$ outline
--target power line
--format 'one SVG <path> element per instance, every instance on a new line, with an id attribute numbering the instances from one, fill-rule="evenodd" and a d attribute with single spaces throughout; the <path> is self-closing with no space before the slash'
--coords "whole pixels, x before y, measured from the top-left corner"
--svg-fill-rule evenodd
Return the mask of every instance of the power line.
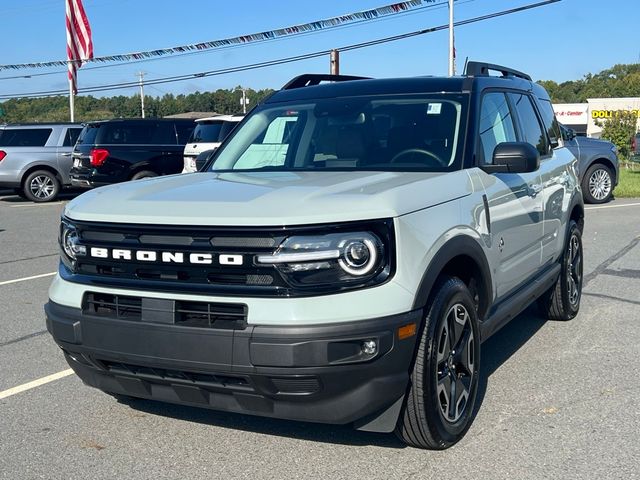
<path id="1" fill-rule="evenodd" d="M 325 33 L 329 31 L 344 30 L 361 26 L 365 23 L 372 22 L 379 22 L 393 20 L 402 17 L 419 14 L 428 8 L 436 10 L 439 9 L 448 8 L 446 3 L 427 4 L 414 10 L 399 13 L 392 16 L 382 17 L 378 17 L 357 21 L 353 23 L 345 25 L 338 25 L 320 30 L 309 31 L 298 33 L 295 38 L 291 36 L 268 39 L 262 41 L 259 43 L 273 43 L 303 37 Z M 134 64 L 168 60 L 194 55 L 208 54 L 240 48 L 255 46 L 258 43 L 247 43 L 217 47 L 215 49 L 191 51 L 173 54 L 168 56 L 154 57 L 115 63 L 106 65 L 86 66 L 81 70 L 84 72 L 94 70 L 124 66 Z M 19 79 L 62 74 L 68 70 L 55 70 L 57 71 L 0 77 L 0 80 L 8 80 Z M 458 4 L 464 4 L 472 2 L 477 0 L 458 0 Z"/>
<path id="2" fill-rule="evenodd" d="M 146 81 L 144 85 L 153 85 L 183 81 L 193 79 L 226 74 L 284 64 L 328 55 L 332 49 L 327 49 L 319 51 L 283 58 L 228 68 L 160 78 Z M 449 23 L 411 32 L 344 46 L 336 49 L 340 51 L 348 51 L 373 46 L 435 32 L 449 28 Z M 536 3 L 497 12 L 460 21 L 454 23 L 455 27 L 466 25 L 532 9 L 560 2 L 562 0 L 545 0 Z M 122 83 L 101 85 L 79 89 L 79 93 L 89 93 L 129 88 L 134 87 L 139 87 L 139 82 L 124 82 Z M 29 98 L 51 96 L 66 94 L 66 90 L 51 90 L 49 91 L 33 92 L 25 94 L 12 94 L 0 95 L 0 99 L 21 98 Z"/>
<path id="3" fill-rule="evenodd" d="M 101 63 L 164 56 L 170 56 L 190 51 L 217 49 L 224 46 L 254 43 L 260 43 L 268 39 L 290 36 L 297 36 L 306 31 L 323 30 L 331 29 L 340 25 L 357 23 L 371 20 L 375 18 L 396 15 L 404 11 L 424 9 L 446 0 L 404 0 L 404 1 L 366 10 L 341 15 L 334 17 L 266 31 L 227 38 L 171 47 L 138 52 L 100 56 L 83 59 L 83 63 Z M 0 65 L 0 70 L 44 68 L 60 66 L 67 66 L 69 60 L 58 60 L 7 65 Z"/>

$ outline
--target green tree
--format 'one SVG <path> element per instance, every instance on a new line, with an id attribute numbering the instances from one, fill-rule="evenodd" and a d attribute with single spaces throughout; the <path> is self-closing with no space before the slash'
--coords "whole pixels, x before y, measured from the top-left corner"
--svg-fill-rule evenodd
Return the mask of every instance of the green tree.
<path id="1" fill-rule="evenodd" d="M 638 117 L 631 112 L 624 111 L 620 111 L 606 120 L 597 122 L 597 125 L 602 128 L 601 138 L 611 141 L 618 148 L 618 156 L 624 163 L 628 163 L 630 159 L 631 147 L 631 141 L 636 132 Z"/>

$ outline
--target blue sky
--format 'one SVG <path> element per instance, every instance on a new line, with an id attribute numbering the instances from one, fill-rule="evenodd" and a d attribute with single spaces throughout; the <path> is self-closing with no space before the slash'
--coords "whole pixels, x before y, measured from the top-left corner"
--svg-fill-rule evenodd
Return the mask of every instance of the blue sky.
<path id="1" fill-rule="evenodd" d="M 504 64 L 530 73 L 534 79 L 573 80 L 620 63 L 638 63 L 640 55 L 640 38 L 637 34 L 639 13 L 638 0 L 563 0 L 557 4 L 461 27 L 455 31 L 459 70 L 465 57 Z M 312 1 L 308 0 L 179 0 L 83 0 L 93 31 L 94 54 L 98 56 L 148 50 L 248 34 L 307 22 L 386 5 L 393 0 Z M 314 34 L 199 54 L 94 70 L 80 69 L 79 88 L 135 80 L 137 71 L 144 70 L 148 79 L 229 67 L 332 48 L 443 24 L 448 21 L 448 11 L 443 4 L 442 8 L 430 8 L 413 13 Z M 3 47 L 0 64 L 6 64 L 65 59 L 64 0 L 2 0 L 0 15 L 2 19 Z M 446 74 L 448 33 L 443 31 L 391 43 L 343 53 L 341 57 L 341 73 L 379 77 Z M 159 96 L 165 93 L 185 93 L 243 86 L 254 88 L 278 88 L 295 75 L 306 72 L 328 72 L 328 58 L 319 58 L 269 68 L 149 87 L 144 91 L 148 95 Z M 0 93 L 9 94 L 67 88 L 66 74 L 62 67 L 46 70 L 0 71 Z M 456 21 L 535 2 L 531 0 L 456 0 Z M 4 77 L 58 71 L 48 76 L 14 79 Z M 129 88 L 106 93 L 130 95 L 137 93 L 137 89 Z"/>

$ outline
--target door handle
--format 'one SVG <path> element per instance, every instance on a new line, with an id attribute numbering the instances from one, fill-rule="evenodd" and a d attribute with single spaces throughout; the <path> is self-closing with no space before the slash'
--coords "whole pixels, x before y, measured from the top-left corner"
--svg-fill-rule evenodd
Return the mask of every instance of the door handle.
<path id="1" fill-rule="evenodd" d="M 72 153 L 70 152 L 66 153 L 62 153 L 61 156 L 66 157 L 71 157 L 72 155 Z"/>

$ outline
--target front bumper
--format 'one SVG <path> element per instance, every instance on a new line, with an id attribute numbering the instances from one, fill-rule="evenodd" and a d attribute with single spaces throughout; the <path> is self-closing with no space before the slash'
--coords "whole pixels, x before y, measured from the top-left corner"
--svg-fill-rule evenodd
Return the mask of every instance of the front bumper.
<path id="1" fill-rule="evenodd" d="M 398 410 L 406 389 L 415 347 L 416 335 L 400 340 L 397 333 L 399 327 L 415 322 L 419 333 L 422 311 L 416 310 L 403 314 L 362 321 L 310 326 L 268 326 L 250 325 L 241 330 L 185 327 L 164 323 L 118 320 L 88 314 L 80 309 L 60 305 L 50 301 L 45 307 L 48 330 L 62 349 L 69 364 L 85 383 L 107 392 L 220 410 L 295 420 L 337 424 L 355 423 L 367 430 L 390 431 L 394 428 Z M 361 352 L 362 341 L 375 339 L 379 350 L 371 356 Z"/>

